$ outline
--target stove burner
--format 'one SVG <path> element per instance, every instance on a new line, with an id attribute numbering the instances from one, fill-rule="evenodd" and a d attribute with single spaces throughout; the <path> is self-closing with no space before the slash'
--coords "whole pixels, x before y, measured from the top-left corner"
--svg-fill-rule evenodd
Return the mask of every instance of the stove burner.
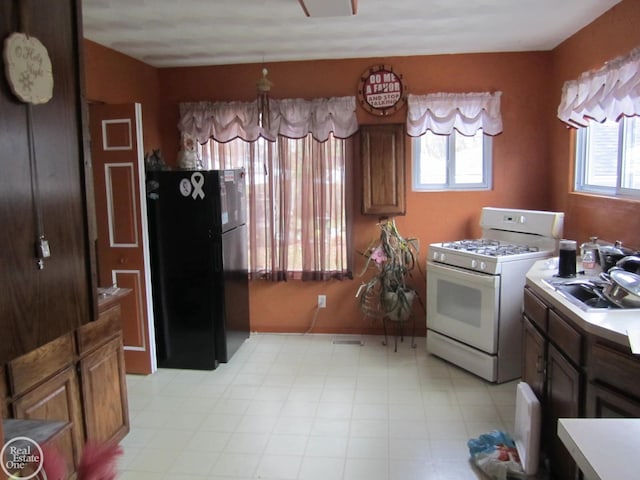
<path id="1" fill-rule="evenodd" d="M 507 243 L 503 243 L 497 240 L 483 239 L 466 239 L 442 243 L 442 247 L 445 248 L 467 252 L 473 252 L 478 254 L 496 257 L 521 254 L 525 253 L 538 252 L 540 248 L 524 245 L 520 245 Z"/>

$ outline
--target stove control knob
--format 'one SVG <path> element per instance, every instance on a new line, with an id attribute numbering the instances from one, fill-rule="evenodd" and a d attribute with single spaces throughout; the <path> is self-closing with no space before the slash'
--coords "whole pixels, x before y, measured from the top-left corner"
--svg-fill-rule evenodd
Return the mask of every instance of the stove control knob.
<path id="1" fill-rule="evenodd" d="M 440 260 L 441 262 L 445 262 L 446 258 L 446 254 L 444 253 L 440 253 Z"/>
<path id="2" fill-rule="evenodd" d="M 480 265 L 480 269 L 482 270 L 486 270 L 487 266 L 485 262 L 481 262 Z"/>
<path id="3" fill-rule="evenodd" d="M 478 267 L 478 261 L 474 259 L 471 262 L 471 267 L 475 269 L 476 268 Z"/>

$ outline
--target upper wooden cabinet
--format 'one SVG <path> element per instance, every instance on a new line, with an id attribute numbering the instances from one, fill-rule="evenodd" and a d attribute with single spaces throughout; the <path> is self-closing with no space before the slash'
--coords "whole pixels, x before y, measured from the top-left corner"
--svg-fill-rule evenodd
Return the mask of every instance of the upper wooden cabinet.
<path id="1" fill-rule="evenodd" d="M 405 200 L 405 143 L 404 124 L 384 124 L 382 125 L 364 125 L 360 127 L 363 184 L 362 191 L 362 213 L 367 215 L 386 216 L 404 215 L 406 211 Z"/>

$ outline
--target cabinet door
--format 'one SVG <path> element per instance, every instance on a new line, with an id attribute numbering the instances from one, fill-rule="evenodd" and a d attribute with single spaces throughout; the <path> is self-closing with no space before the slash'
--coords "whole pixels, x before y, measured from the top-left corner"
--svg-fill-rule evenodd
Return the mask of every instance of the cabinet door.
<path id="1" fill-rule="evenodd" d="M 63 421 L 68 422 L 70 427 L 53 442 L 53 446 L 65 457 L 68 472 L 74 472 L 80 457 L 83 443 L 83 435 L 82 418 L 77 379 L 75 371 L 71 366 L 57 375 L 41 384 L 26 394 L 14 400 L 13 405 L 15 418 L 22 419 Z"/>
<path id="2" fill-rule="evenodd" d="M 596 341 L 592 346 L 590 350 L 591 357 L 590 358 L 589 369 L 590 381 L 606 384 L 624 393 L 629 396 L 640 398 L 640 382 L 637 381 L 640 377 L 640 359 L 636 355 L 632 354 L 630 348 L 619 345 L 613 345 L 605 344 L 600 341 Z"/>
<path id="3" fill-rule="evenodd" d="M 523 316 L 523 363 L 522 380 L 528 384 L 536 395 L 539 401 L 543 402 L 544 396 L 545 374 L 546 350 L 545 352 L 546 343 L 544 338 L 533 325 L 526 316 Z"/>
<path id="4" fill-rule="evenodd" d="M 553 477 L 557 479 L 568 480 L 576 478 L 578 470 L 576 465 L 571 456 L 557 435 L 557 424 L 559 418 L 575 418 L 580 416 L 581 377 L 579 372 L 554 346 L 548 345 L 547 374 L 547 417 L 544 424 L 548 428 L 547 437 L 551 447 L 551 468 Z"/>
<path id="5" fill-rule="evenodd" d="M 385 125 L 365 125 L 360 127 L 363 186 L 362 191 L 362 214 L 384 216 L 405 215 L 405 147 L 404 124 L 387 124 Z"/>
<path id="6" fill-rule="evenodd" d="M 590 383 L 587 387 L 587 417 L 592 418 L 640 418 L 640 403 L 635 399 L 608 388 L 598 383 Z"/>
<path id="7" fill-rule="evenodd" d="M 94 440 L 100 442 L 112 441 L 117 443 L 129 432 L 129 423 L 124 358 L 121 337 L 116 337 L 95 351 L 80 360 L 81 384 L 84 403 L 86 432 L 87 440 Z"/>

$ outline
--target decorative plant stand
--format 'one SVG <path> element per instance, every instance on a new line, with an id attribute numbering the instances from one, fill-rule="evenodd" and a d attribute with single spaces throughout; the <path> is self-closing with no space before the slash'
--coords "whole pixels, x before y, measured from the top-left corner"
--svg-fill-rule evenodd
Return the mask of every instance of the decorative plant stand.
<path id="1" fill-rule="evenodd" d="M 411 347 L 416 349 L 415 338 L 415 318 L 413 313 L 405 314 L 399 314 L 393 311 L 386 314 L 379 301 L 380 295 L 378 291 L 374 289 L 366 293 L 361 300 L 361 307 L 364 313 L 364 317 L 367 317 L 381 320 L 384 334 L 384 339 L 381 345 L 388 345 L 388 337 L 387 322 L 392 322 L 395 326 L 395 333 L 394 352 L 397 352 L 398 338 L 404 343 L 404 325 L 411 321 Z"/>
<path id="2" fill-rule="evenodd" d="M 386 325 L 387 321 L 391 322 L 395 324 L 395 337 L 394 352 L 397 352 L 398 338 L 399 336 L 401 342 L 404 342 L 404 338 L 403 325 L 411 321 L 411 348 L 416 348 L 415 339 L 415 319 L 413 313 L 408 319 L 402 320 L 392 320 L 385 316 L 382 320 L 385 339 L 383 342 L 383 345 L 387 345 L 388 341 L 387 333 L 387 329 Z"/>

